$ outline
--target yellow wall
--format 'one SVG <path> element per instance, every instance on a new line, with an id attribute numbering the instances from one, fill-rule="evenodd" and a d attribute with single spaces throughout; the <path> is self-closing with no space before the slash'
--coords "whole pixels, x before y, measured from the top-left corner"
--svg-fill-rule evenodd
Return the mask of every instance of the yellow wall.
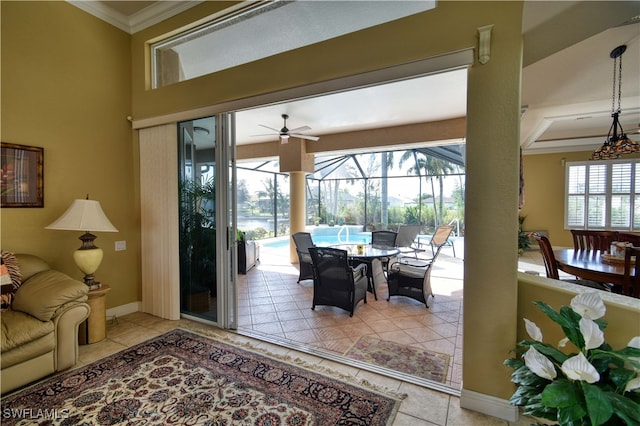
<path id="1" fill-rule="evenodd" d="M 74 199 L 88 196 L 99 201 L 119 233 L 97 233 L 96 244 L 105 251 L 103 263 L 96 274 L 97 279 L 111 285 L 107 306 L 114 307 L 139 300 L 139 209 L 137 177 L 137 148 L 133 147 L 131 126 L 126 118 L 131 112 L 131 67 L 129 35 L 65 2 L 26 2 L 2 1 L 1 5 L 2 113 L 1 120 L 2 142 L 44 147 L 44 208 L 5 208 L 1 210 L 1 244 L 3 250 L 31 253 L 42 257 L 54 267 L 78 279 L 84 275 L 73 264 L 72 253 L 82 243 L 77 239 L 83 232 L 44 230 L 47 226 L 64 212 Z M 127 240 L 127 251 L 114 252 L 114 241 Z"/>
<path id="2" fill-rule="evenodd" d="M 530 231 L 547 231 L 551 242 L 553 246 L 573 247 L 573 243 L 570 231 L 564 229 L 565 177 L 565 162 L 587 161 L 593 151 L 572 152 L 549 154 L 525 155 L 523 159 L 523 166 L 525 185 L 525 203 L 521 211 L 521 215 L 526 217 L 523 229 Z M 636 157 L 635 154 L 628 158 Z"/>
<path id="3" fill-rule="evenodd" d="M 570 232 L 564 229 L 564 189 L 565 170 L 564 161 L 586 161 L 592 152 L 571 152 L 569 153 L 529 155 L 523 156 L 523 166 L 525 186 L 525 203 L 521 211 L 521 215 L 526 217 L 524 225 L 524 230 L 537 231 L 547 231 L 552 245 L 572 247 L 573 243 Z"/>

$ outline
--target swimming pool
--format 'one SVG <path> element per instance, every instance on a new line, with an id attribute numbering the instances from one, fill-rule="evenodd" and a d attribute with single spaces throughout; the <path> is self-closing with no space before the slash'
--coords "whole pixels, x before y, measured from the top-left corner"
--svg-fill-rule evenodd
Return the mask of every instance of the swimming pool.
<path id="1" fill-rule="evenodd" d="M 312 238 L 315 245 L 322 246 L 327 246 L 346 243 L 363 243 L 367 244 L 370 243 L 371 237 L 371 232 L 350 232 L 348 235 L 348 239 L 346 234 L 341 234 L 339 239 L 337 233 L 330 234 L 318 233 L 317 234 L 312 232 Z M 260 245 L 263 247 L 276 248 L 281 248 L 287 246 L 289 243 L 289 238 L 287 237 L 275 239 L 260 241 Z"/>

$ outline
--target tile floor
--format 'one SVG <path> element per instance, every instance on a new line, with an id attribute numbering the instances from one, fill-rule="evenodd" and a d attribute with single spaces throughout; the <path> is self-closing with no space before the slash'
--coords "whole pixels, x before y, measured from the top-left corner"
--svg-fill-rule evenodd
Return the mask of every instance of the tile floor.
<path id="1" fill-rule="evenodd" d="M 523 418 L 513 423 L 460 408 L 457 393 L 439 389 L 431 389 L 413 381 L 344 363 L 339 356 L 328 357 L 323 354 L 341 354 L 362 335 L 369 334 L 385 339 L 451 354 L 452 361 L 446 384 L 451 389 L 460 388 L 462 336 L 462 259 L 455 257 L 445 249 L 438 260 L 432 274 L 432 283 L 436 297 L 428 310 L 421 304 L 411 299 L 398 297 L 386 302 L 386 288 L 378 288 L 378 301 L 368 296 L 368 304 L 359 304 L 353 317 L 336 308 L 318 307 L 311 312 L 312 281 L 297 283 L 297 269 L 288 263 L 287 256 L 262 250 L 260 265 L 239 278 L 239 329 L 237 333 L 215 329 L 240 343 L 249 343 L 273 353 L 302 359 L 408 395 L 403 401 L 393 426 L 449 425 L 453 426 L 498 425 L 529 425 L 532 419 Z M 210 330 L 211 326 L 185 319 L 170 321 L 142 313 L 135 313 L 109 321 L 106 339 L 101 342 L 81 347 L 79 365 L 87 364 L 178 327 L 195 330 Z M 519 269 L 545 273 L 538 252 L 526 252 L 521 259 Z M 456 248 L 456 254 L 462 253 L 462 249 Z M 314 348 L 321 356 L 314 354 Z"/>
<path id="2" fill-rule="evenodd" d="M 531 419 L 521 418 L 517 423 L 512 423 L 475 412 L 460 408 L 458 397 L 410 383 L 377 374 L 348 365 L 300 352 L 234 333 L 217 330 L 240 344 L 251 344 L 272 353 L 302 359 L 309 363 L 316 364 L 343 374 L 348 374 L 360 380 L 366 380 L 379 386 L 407 395 L 401 404 L 393 426 L 420 426 L 435 425 L 468 426 L 484 425 L 488 426 L 499 425 L 505 426 L 510 425 L 524 426 L 530 424 Z M 189 329 L 194 331 L 210 329 L 210 326 L 184 319 L 173 321 L 164 320 L 145 313 L 134 313 L 109 322 L 107 329 L 107 338 L 100 342 L 80 347 L 80 355 L 79 366 L 87 364 L 178 327 Z"/>
<path id="3" fill-rule="evenodd" d="M 435 298 L 429 300 L 429 310 L 424 304 L 409 298 L 397 296 L 388 301 L 386 284 L 377 287 L 378 301 L 368 292 L 366 304 L 361 303 L 357 306 L 353 317 L 340 308 L 321 306 L 312 311 L 313 283 L 311 279 L 297 283 L 298 269 L 288 262 L 288 252 L 269 250 L 261 247 L 259 265 L 244 275 L 239 275 L 238 296 L 238 332 L 252 336 L 297 345 L 301 348 L 328 352 L 334 355 L 342 355 L 362 336 L 370 336 L 410 346 L 451 355 L 445 385 L 457 390 L 461 388 L 462 340 L 462 293 L 463 259 L 453 257 L 452 247 L 445 247 L 434 265 L 432 273 L 432 282 Z"/>

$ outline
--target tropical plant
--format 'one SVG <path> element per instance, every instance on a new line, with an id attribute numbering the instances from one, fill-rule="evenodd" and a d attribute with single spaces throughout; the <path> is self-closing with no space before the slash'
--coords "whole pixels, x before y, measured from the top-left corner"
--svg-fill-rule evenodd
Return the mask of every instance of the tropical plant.
<path id="1" fill-rule="evenodd" d="M 518 245 L 518 251 L 520 255 L 526 250 L 530 248 L 530 238 L 529 233 L 524 231 L 524 222 L 527 216 L 519 216 L 519 222 Z"/>
<path id="2" fill-rule="evenodd" d="M 540 328 L 530 320 L 524 319 L 526 330 L 531 339 L 522 341 L 516 350 L 521 356 L 508 359 L 503 363 L 515 370 L 510 379 L 519 386 L 510 400 L 511 404 L 524 407 L 524 414 L 557 422 L 562 425 L 581 426 L 616 425 L 640 425 L 640 336 L 632 338 L 625 348 L 615 351 L 605 341 L 603 331 L 608 324 L 603 318 L 606 311 L 604 303 L 596 292 L 578 294 L 571 300 L 570 307 L 564 306 L 557 312 L 544 302 L 535 302 L 536 306 L 548 317 L 562 328 L 566 336 L 558 345 L 563 348 L 569 341 L 579 349 L 577 353 L 566 354 L 557 348 L 542 341 L 543 337 Z"/>
<path id="3" fill-rule="evenodd" d="M 186 292 L 195 291 L 204 288 L 209 288 L 214 295 L 215 293 L 216 259 L 215 212 L 215 181 L 213 178 L 202 183 L 199 179 L 182 181 L 180 187 L 180 266 L 181 286 Z"/>

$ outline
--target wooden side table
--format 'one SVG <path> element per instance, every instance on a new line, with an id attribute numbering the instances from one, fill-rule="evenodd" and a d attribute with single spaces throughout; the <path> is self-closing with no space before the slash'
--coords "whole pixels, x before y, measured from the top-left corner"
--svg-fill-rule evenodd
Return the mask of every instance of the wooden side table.
<path id="1" fill-rule="evenodd" d="M 79 344 L 85 345 L 95 343 L 106 339 L 106 295 L 111 289 L 109 285 L 104 284 L 98 289 L 92 290 L 88 292 L 88 300 L 87 302 L 91 309 L 90 315 L 79 327 Z"/>

